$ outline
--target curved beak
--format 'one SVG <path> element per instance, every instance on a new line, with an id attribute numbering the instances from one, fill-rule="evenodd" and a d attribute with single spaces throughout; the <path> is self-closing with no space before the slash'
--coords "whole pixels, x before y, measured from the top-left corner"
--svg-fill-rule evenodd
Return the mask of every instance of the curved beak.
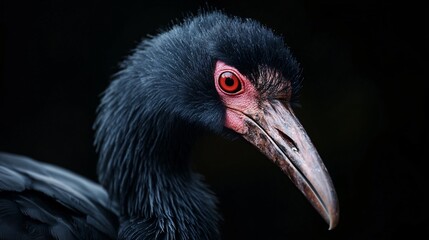
<path id="1" fill-rule="evenodd" d="M 285 105 L 277 100 L 271 100 L 260 103 L 258 108 L 249 110 L 248 109 L 244 112 L 234 109 L 228 109 L 240 115 L 244 121 L 245 129 L 242 134 L 245 139 L 253 144 L 263 153 L 282 169 L 282 171 L 287 174 L 292 181 L 305 196 L 329 225 L 329 229 L 333 229 L 337 225 L 339 218 L 339 207 L 336 193 L 329 174 L 320 157 L 307 134 L 293 112 L 289 105 Z"/>

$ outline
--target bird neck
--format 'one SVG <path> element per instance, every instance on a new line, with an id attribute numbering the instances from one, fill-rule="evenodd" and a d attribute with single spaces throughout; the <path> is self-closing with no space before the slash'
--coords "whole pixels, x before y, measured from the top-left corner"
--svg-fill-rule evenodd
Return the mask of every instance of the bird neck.
<path id="1" fill-rule="evenodd" d="M 121 217 L 120 238 L 139 239 L 143 236 L 148 239 L 217 239 L 219 235 L 217 225 L 220 218 L 216 210 L 216 199 L 212 193 L 202 181 L 201 176 L 192 171 L 189 157 L 192 145 L 198 136 L 198 130 L 188 124 L 182 123 L 180 119 L 166 119 L 164 123 L 165 128 L 156 127 L 156 123 L 146 122 L 143 129 L 141 125 L 126 131 L 135 133 L 118 142 L 115 148 L 125 150 L 106 161 L 100 160 L 99 166 L 100 180 L 118 206 Z M 126 125 L 133 128 L 131 124 Z"/>

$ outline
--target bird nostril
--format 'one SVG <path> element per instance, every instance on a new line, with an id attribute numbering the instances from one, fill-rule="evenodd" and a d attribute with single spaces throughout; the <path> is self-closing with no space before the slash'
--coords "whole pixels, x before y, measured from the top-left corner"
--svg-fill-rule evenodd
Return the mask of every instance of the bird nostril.
<path id="1" fill-rule="evenodd" d="M 299 150 L 295 142 L 296 141 L 294 141 L 286 134 L 282 131 L 276 128 L 276 130 L 277 130 L 279 134 L 292 150 L 292 151 L 297 152 L 299 152 Z"/>

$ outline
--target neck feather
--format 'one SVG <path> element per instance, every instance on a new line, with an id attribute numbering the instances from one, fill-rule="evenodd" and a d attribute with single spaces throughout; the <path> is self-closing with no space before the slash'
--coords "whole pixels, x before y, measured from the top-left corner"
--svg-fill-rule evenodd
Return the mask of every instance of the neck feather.
<path id="1" fill-rule="evenodd" d="M 96 125 L 97 130 L 96 142 L 100 157 L 98 168 L 100 182 L 107 189 L 113 202 L 118 206 L 121 217 L 120 237 L 125 238 L 135 236 L 150 236 L 146 239 L 217 239 L 219 235 L 217 225 L 220 218 L 216 210 L 216 199 L 211 191 L 207 188 L 198 174 L 192 171 L 189 156 L 193 144 L 200 132 L 195 126 L 190 126 L 178 117 L 164 116 L 160 110 L 156 114 L 145 112 L 131 106 L 137 106 L 132 104 L 113 111 L 111 107 L 115 105 L 106 96 L 104 105 L 109 104 L 109 108 L 102 106 Z M 132 111 L 120 112 L 125 109 Z"/>

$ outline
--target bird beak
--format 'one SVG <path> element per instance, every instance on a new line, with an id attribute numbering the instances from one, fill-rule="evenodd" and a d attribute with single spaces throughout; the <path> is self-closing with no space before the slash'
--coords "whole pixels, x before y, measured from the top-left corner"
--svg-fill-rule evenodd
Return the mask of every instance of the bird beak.
<path id="1" fill-rule="evenodd" d="M 241 116 L 244 121 L 245 129 L 242 134 L 245 139 L 253 144 L 263 153 L 282 169 L 282 171 L 287 174 L 292 181 L 305 196 L 329 225 L 329 229 L 333 229 L 337 225 L 339 217 L 339 208 L 336 193 L 329 174 L 320 157 L 307 134 L 293 112 L 289 105 L 285 105 L 277 100 L 271 100 L 260 103 L 258 108 L 248 109 L 244 112 L 238 110 L 230 109 Z"/>

